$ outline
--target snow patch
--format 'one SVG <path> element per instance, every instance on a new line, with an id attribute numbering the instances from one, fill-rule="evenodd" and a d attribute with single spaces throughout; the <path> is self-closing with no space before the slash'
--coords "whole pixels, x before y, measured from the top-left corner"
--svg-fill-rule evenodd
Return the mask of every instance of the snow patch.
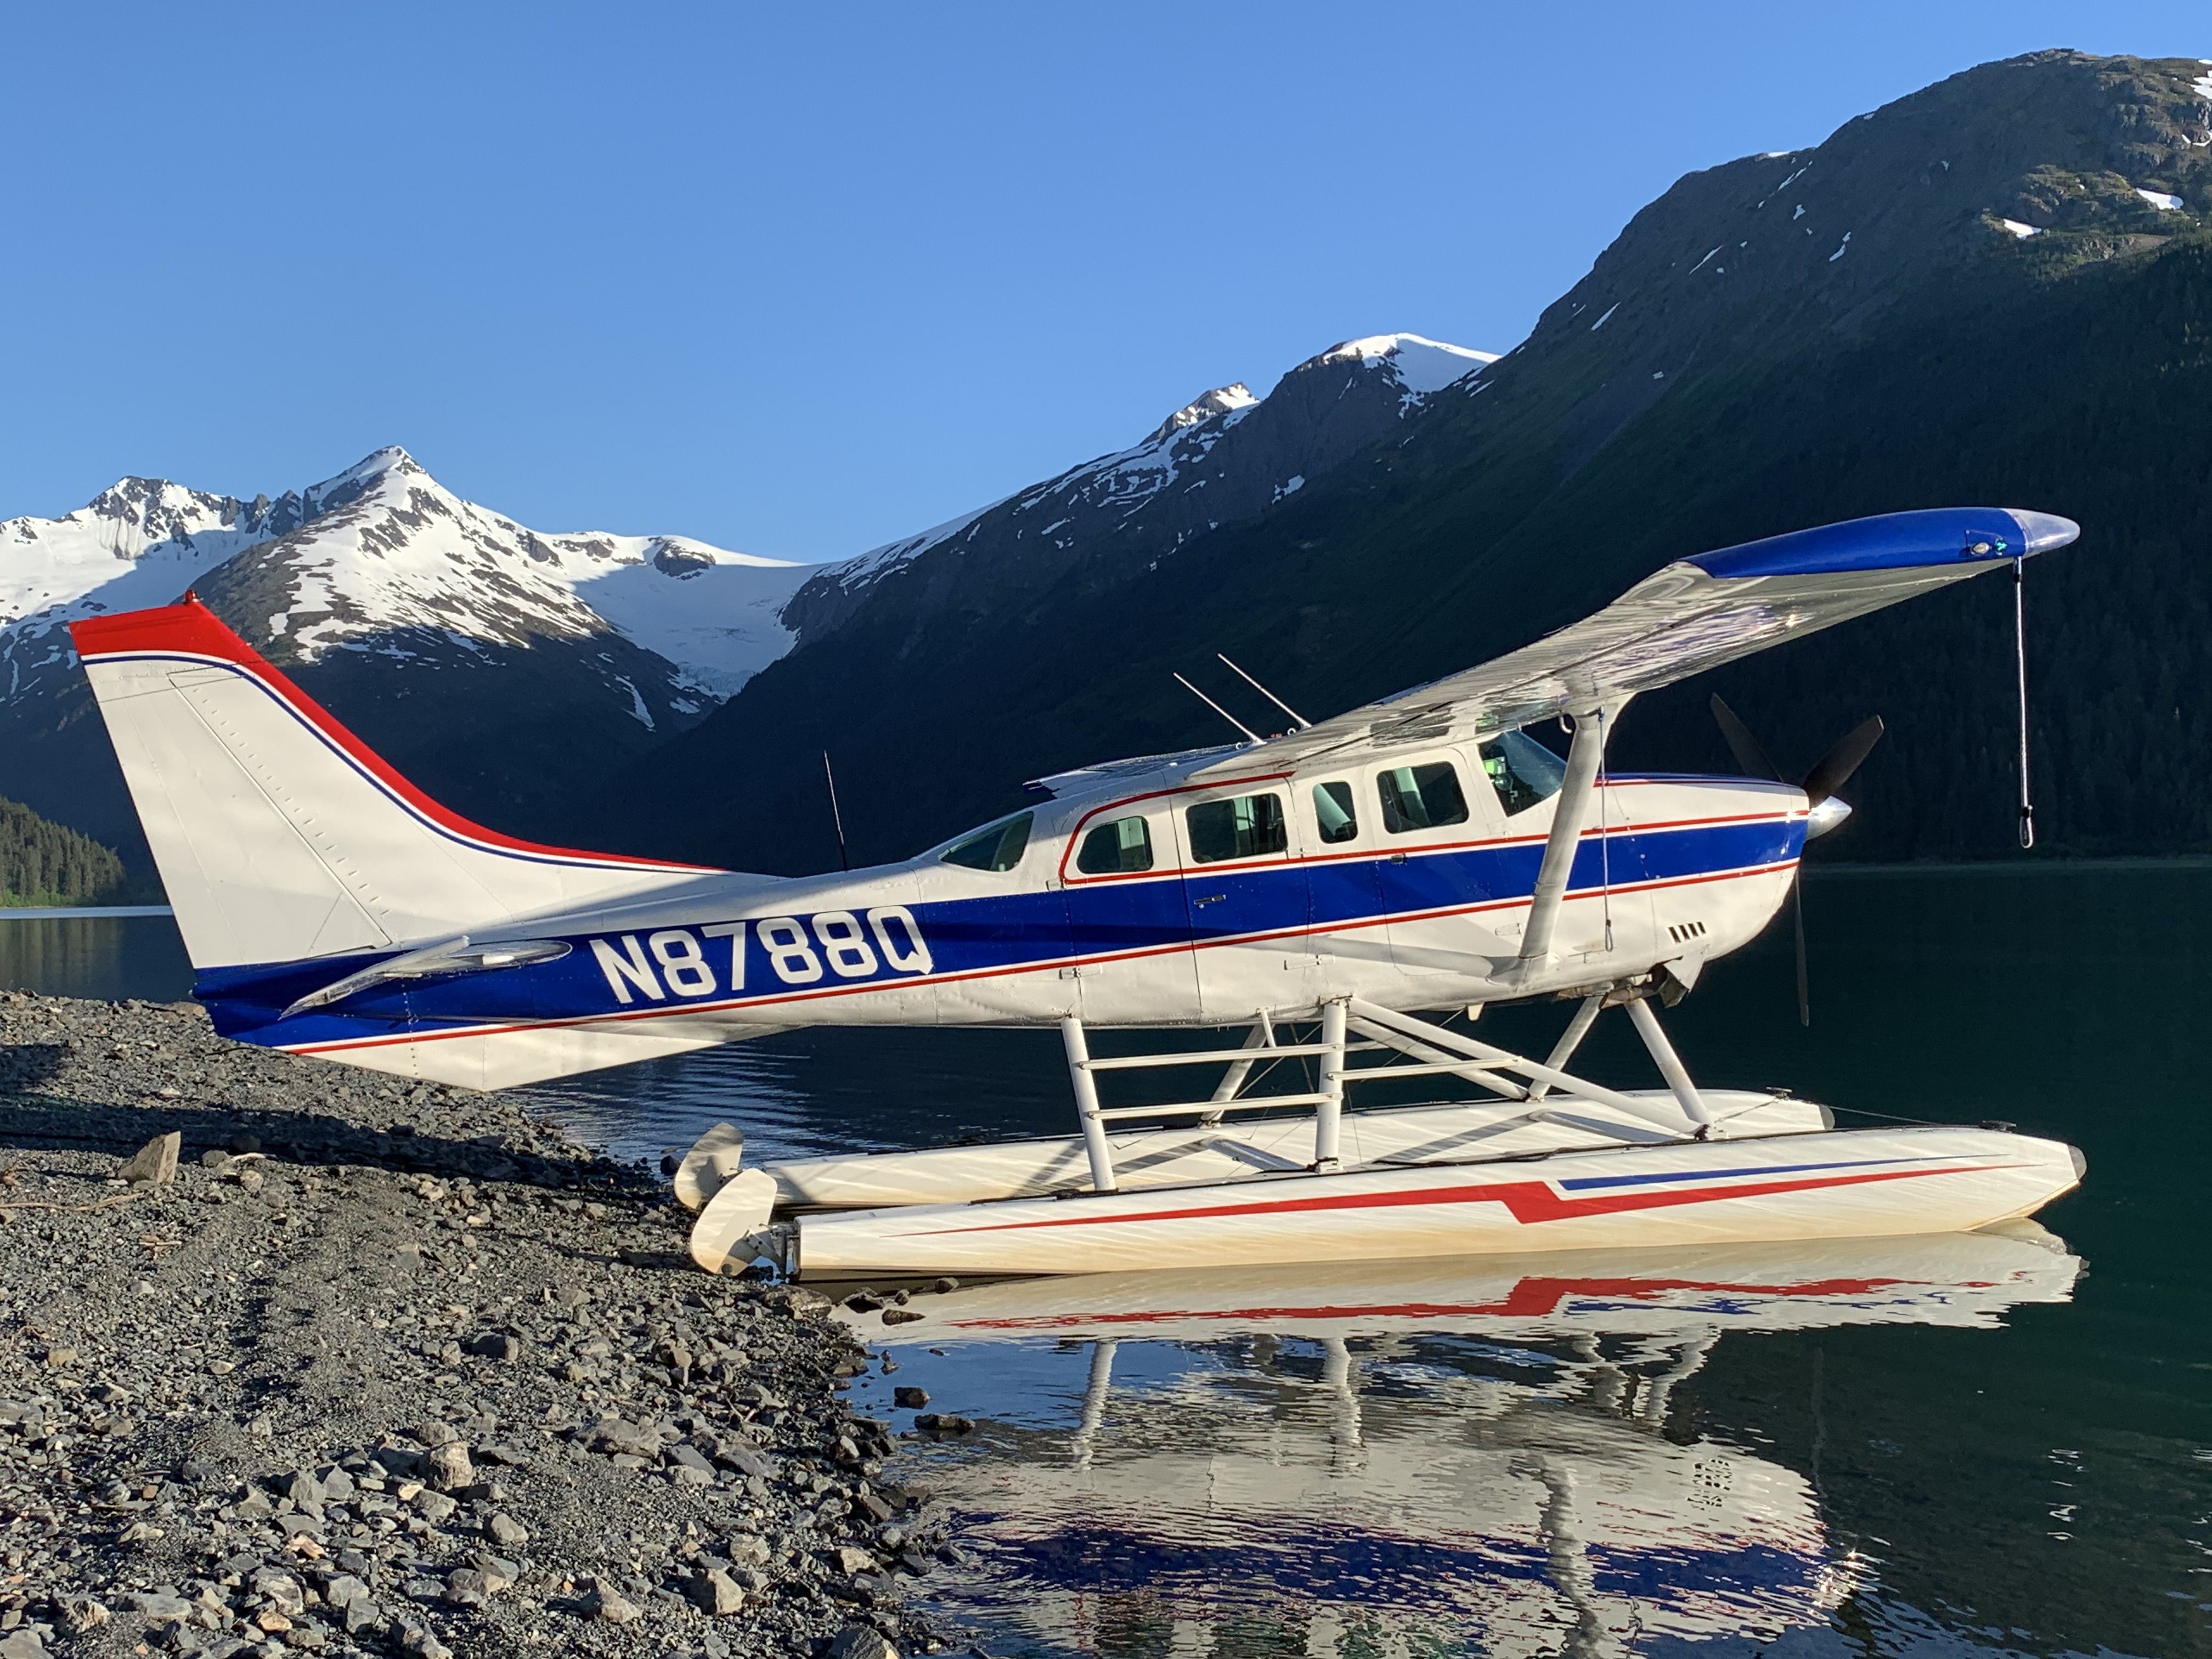
<path id="1" fill-rule="evenodd" d="M 1388 364 L 1407 392 L 1423 398 L 1496 361 L 1498 355 L 1459 347 L 1408 332 L 1353 339 L 1332 348 L 1313 361 L 1323 364 L 1357 359 L 1367 368 Z"/>
<path id="2" fill-rule="evenodd" d="M 1846 232 L 1844 236 L 1842 242 L 1832 254 L 1829 256 L 1828 262 L 1833 263 L 1840 259 L 1845 252 L 1851 240 L 1852 233 Z"/>
<path id="3" fill-rule="evenodd" d="M 1170 415 L 1149 437 L 1147 442 L 1157 442 L 1182 429 L 1212 420 L 1218 416 L 1255 406 L 1260 401 L 1243 382 L 1211 390 Z"/>
<path id="4" fill-rule="evenodd" d="M 2185 204 L 2182 198 L 2177 195 L 2137 187 L 2135 192 L 2152 206 L 2163 211 L 2175 211 L 2182 210 Z"/>
<path id="5" fill-rule="evenodd" d="M 1590 327 L 1590 331 L 1594 332 L 1603 327 L 1605 324 L 1619 307 L 1620 301 L 1608 307 Z"/>
<path id="6" fill-rule="evenodd" d="M 2036 227 L 2008 218 L 1999 218 L 1998 224 L 2016 239 L 2026 240 L 2041 234 L 2040 228 Z"/>
<path id="7" fill-rule="evenodd" d="M 1303 475 L 1295 475 L 1274 489 L 1273 500 L 1278 501 L 1294 493 L 1303 487 L 1305 482 Z"/>
<path id="8" fill-rule="evenodd" d="M 1724 245 L 1717 245 L 1698 262 L 1690 274 L 1693 274 L 1713 258 L 1722 249 Z"/>

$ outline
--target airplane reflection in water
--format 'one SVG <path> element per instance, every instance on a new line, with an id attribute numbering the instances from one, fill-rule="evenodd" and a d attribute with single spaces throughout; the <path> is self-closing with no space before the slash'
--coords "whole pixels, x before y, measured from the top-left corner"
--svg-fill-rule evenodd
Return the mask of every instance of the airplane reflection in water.
<path id="1" fill-rule="evenodd" d="M 928 1449 L 927 1483 L 962 1516 L 962 1535 L 981 1551 L 958 1610 L 989 1617 L 1048 1651 L 1206 1654 L 1233 1632 L 1237 1653 L 1363 1656 L 1479 1651 L 1487 1656 L 1627 1656 L 1656 1641 L 1765 1640 L 1825 1626 L 1872 1568 L 1829 1536 L 1812 1480 L 1739 1443 L 1667 1433 L 1670 1401 L 1727 1334 L 1902 1323 L 1995 1328 L 2017 1304 L 2068 1301 L 2082 1264 L 2052 1235 L 2026 1221 L 1977 1234 L 1645 1252 L 1119 1274 L 995 1282 L 911 1301 L 923 1320 L 886 1331 L 876 1313 L 839 1312 L 872 1343 L 890 1343 L 945 1407 L 988 1418 L 977 1404 L 1015 1363 L 1004 1345 L 1022 1343 L 1088 1370 L 1079 1403 L 1060 1425 L 987 1420 L 978 1435 Z"/>

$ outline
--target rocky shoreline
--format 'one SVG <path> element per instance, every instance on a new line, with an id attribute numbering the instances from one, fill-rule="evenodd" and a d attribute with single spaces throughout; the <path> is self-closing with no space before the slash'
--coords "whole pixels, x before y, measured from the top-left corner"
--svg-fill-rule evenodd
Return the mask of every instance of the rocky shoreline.
<path id="1" fill-rule="evenodd" d="M 902 1608 L 902 1582 L 954 1555 L 939 1509 L 884 1475 L 892 1430 L 848 1411 L 839 1392 L 872 1360 L 811 1291 L 697 1273 L 684 1254 L 685 1218 L 647 1173 L 574 1146 L 502 1097 L 418 1084 L 220 1042 L 196 1006 L 94 1002 L 0 992 L 0 1659 L 149 1653 L 507 1656 L 543 1649 L 610 1655 L 880 1656 L 942 1649 L 956 1638 Z M 172 1178 L 126 1183 L 118 1172 L 131 1152 L 167 1132 L 181 1138 Z"/>

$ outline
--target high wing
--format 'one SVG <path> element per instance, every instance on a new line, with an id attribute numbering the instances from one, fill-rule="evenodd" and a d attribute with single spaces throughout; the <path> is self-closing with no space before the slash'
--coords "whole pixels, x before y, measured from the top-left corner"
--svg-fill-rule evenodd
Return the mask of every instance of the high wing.
<path id="1" fill-rule="evenodd" d="M 1364 706 L 1257 746 L 1247 746 L 1196 775 L 1249 771 L 1256 755 L 1286 766 L 1335 751 L 1484 737 L 1557 714 L 1586 713 L 1818 630 L 2075 540 L 2080 526 L 2062 516 L 2021 509 L 1966 507 L 1911 511 L 1845 521 L 1728 548 L 1665 565 L 1598 613 L 1496 659 Z"/>

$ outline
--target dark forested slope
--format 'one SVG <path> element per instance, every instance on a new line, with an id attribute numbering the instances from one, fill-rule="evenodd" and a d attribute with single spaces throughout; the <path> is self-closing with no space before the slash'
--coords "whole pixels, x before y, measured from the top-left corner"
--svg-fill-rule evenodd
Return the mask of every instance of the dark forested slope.
<path id="1" fill-rule="evenodd" d="M 36 906 L 95 903 L 121 896 L 125 884 L 124 866 L 114 852 L 80 833 L 42 817 L 18 802 L 0 798 L 0 906 Z"/>
<path id="2" fill-rule="evenodd" d="M 834 857 L 818 756 L 834 751 L 856 859 L 902 855 L 999 807 L 1024 777 L 1109 756 L 1183 746 L 1226 735 L 1168 676 L 1233 687 L 1212 653 L 1236 656 L 1309 714 L 1322 714 L 1480 659 L 1587 612 L 1667 559 L 1814 522 L 1918 506 L 1979 502 L 2064 512 L 2086 526 L 2081 544 L 2037 566 L 2031 581 L 2040 801 L 2048 845 L 2063 850 L 2166 852 L 2212 845 L 2203 681 L 2212 672 L 2206 502 L 2212 476 L 2212 106 L 2191 83 L 2200 66 L 2051 52 L 1981 67 L 1851 123 L 1816 150 L 1736 161 L 1686 179 L 1642 213 L 1512 356 L 1253 521 L 1218 529 L 1105 586 L 1096 574 L 1029 590 L 1017 615 L 964 611 L 953 628 L 884 585 L 832 631 L 773 666 L 701 726 L 635 763 L 601 825 L 627 845 L 767 869 L 818 868 Z M 1784 760 L 1802 762 L 1865 712 L 1883 712 L 1893 732 L 1853 787 L 1863 814 L 1832 846 L 1847 857 L 1956 856 L 2002 850 L 2011 836 L 2009 597 L 1996 578 L 1725 670 L 1718 683 Z M 1631 763 L 1724 764 L 1695 685 L 1648 698 L 1623 722 L 1620 757 Z"/>

